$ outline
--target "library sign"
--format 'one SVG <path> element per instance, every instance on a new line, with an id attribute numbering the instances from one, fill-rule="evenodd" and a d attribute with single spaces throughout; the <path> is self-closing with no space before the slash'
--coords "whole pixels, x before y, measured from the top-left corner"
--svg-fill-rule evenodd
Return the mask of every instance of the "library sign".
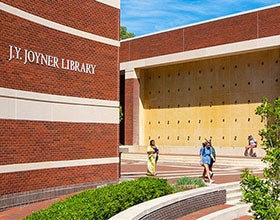
<path id="1" fill-rule="evenodd" d="M 95 71 L 96 65 L 91 64 L 63 58 L 60 58 L 46 54 L 26 49 L 22 49 L 22 48 L 11 45 L 9 45 L 9 56 L 8 61 L 15 59 L 23 62 L 23 64 L 32 63 L 59 69 L 63 69 L 78 72 L 89 74 L 95 74 Z"/>

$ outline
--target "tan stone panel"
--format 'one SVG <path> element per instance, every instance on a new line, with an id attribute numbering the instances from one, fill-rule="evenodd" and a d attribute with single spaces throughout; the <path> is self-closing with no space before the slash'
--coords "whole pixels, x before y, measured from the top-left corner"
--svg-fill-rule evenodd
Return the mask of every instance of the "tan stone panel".
<path id="1" fill-rule="evenodd" d="M 259 116 L 255 115 L 255 109 L 260 103 L 262 98 L 265 96 L 271 99 L 275 98 L 280 95 L 279 76 L 279 49 L 269 51 L 207 60 L 156 68 L 145 71 L 145 75 L 144 98 L 144 106 L 148 106 L 150 110 L 146 109 L 145 113 L 146 120 L 151 122 L 151 124 L 146 123 L 145 132 L 145 139 L 149 136 L 160 137 L 157 141 L 161 144 L 171 146 L 195 146 L 200 145 L 205 138 L 212 138 L 216 146 L 231 146 L 242 147 L 246 145 L 248 133 L 254 134 L 259 140 L 258 132 L 263 126 L 260 120 Z"/>

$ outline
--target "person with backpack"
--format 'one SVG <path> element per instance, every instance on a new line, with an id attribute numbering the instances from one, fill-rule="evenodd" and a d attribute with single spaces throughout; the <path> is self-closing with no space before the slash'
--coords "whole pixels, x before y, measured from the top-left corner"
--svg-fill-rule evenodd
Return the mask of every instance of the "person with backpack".
<path id="1" fill-rule="evenodd" d="M 210 146 L 211 150 L 212 148 L 212 152 L 213 160 L 211 156 L 211 161 L 209 166 L 210 174 L 211 179 L 212 178 L 214 174 L 212 169 L 214 162 L 215 164 L 216 158 L 216 153 L 215 149 L 212 145 L 212 143 L 211 139 L 209 140 Z"/>
<path id="2" fill-rule="evenodd" d="M 208 178 L 210 184 L 215 182 L 216 181 L 212 179 L 213 173 L 214 172 L 210 171 L 210 166 L 214 165 L 211 162 L 212 159 L 214 163 L 215 161 L 215 159 L 213 155 L 213 147 L 212 149 L 210 141 L 205 141 L 207 142 L 204 142 L 202 147 L 200 149 L 200 165 L 204 167 L 203 176 L 204 177 L 206 173 L 206 175 Z M 212 170 L 212 167 L 211 168 Z"/>

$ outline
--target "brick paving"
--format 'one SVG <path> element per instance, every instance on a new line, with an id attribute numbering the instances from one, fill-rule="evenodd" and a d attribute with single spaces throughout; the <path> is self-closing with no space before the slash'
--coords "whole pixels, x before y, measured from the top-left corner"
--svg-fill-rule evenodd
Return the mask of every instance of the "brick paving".
<path id="1" fill-rule="evenodd" d="M 158 162 L 157 172 L 158 174 L 156 178 L 166 178 L 168 182 L 172 184 L 176 182 L 180 178 L 184 176 L 196 177 L 200 177 L 202 173 L 202 167 L 197 164 L 185 164 L 165 162 Z M 10 220 L 21 219 L 35 212 L 46 208 L 52 204 L 66 198 L 68 196 L 64 196 L 55 199 L 44 201 L 18 207 L 13 208 L 0 212 L 0 220 Z M 238 167 L 222 166 L 216 166 L 213 168 L 214 174 L 215 184 L 219 184 L 231 182 L 235 182 L 240 180 L 240 175 L 242 168 Z M 146 162 L 136 161 L 128 161 L 122 160 L 121 173 L 121 178 L 128 179 L 138 178 L 142 176 L 146 176 Z M 187 219 L 189 220 L 196 219 L 212 212 L 220 210 L 224 208 L 230 207 L 230 205 L 224 204 L 195 212 L 181 218 L 178 220 L 183 220 Z M 253 218 L 250 216 L 244 216 L 236 220 L 247 220 Z M 255 168 L 256 175 L 261 175 L 260 169 Z"/>
<path id="2" fill-rule="evenodd" d="M 242 216 L 242 217 L 234 219 L 235 220 L 250 220 L 254 217 L 250 216 Z"/>
<path id="3" fill-rule="evenodd" d="M 203 217 L 204 216 L 220 210 L 231 207 L 233 205 L 222 204 L 224 205 L 219 205 L 212 207 L 200 210 L 187 215 L 180 218 L 177 220 L 195 220 L 200 217 Z"/>
<path id="4" fill-rule="evenodd" d="M 63 197 L 55 199 L 39 202 L 35 203 L 18 207 L 12 208 L 2 212 L 0 212 L 0 219 L 3 220 L 12 220 L 21 219 L 25 217 L 26 217 L 34 212 L 44 209 L 45 209 L 50 206 L 50 205 L 63 199 Z"/>

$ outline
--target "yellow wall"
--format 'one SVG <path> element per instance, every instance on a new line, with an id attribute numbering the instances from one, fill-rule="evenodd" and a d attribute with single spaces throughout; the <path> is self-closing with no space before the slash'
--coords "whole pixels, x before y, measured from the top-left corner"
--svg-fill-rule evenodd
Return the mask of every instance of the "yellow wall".
<path id="1" fill-rule="evenodd" d="M 143 143 L 148 143 L 150 139 L 155 139 L 157 144 L 163 146 L 199 146 L 207 138 L 212 137 L 213 145 L 223 147 L 244 147 L 247 143 L 247 136 L 252 133 L 259 141 L 258 131 L 264 126 L 259 116 L 255 115 L 255 109 L 260 103 L 263 97 L 267 97 L 272 101 L 280 95 L 280 49 L 272 50 L 199 61 L 169 66 L 165 66 L 142 70 L 140 76 L 141 101 L 143 106 L 143 110 L 140 117 L 143 128 Z"/>

